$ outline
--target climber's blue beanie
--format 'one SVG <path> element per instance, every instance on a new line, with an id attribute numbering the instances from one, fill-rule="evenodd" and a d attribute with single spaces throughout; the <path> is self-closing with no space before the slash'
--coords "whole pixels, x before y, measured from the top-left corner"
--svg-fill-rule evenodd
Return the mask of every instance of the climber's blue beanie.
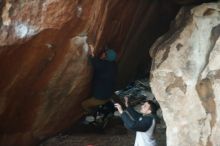
<path id="1" fill-rule="evenodd" d="M 117 57 L 117 55 L 115 51 L 111 49 L 108 49 L 106 52 L 106 60 L 111 61 L 115 61 Z"/>

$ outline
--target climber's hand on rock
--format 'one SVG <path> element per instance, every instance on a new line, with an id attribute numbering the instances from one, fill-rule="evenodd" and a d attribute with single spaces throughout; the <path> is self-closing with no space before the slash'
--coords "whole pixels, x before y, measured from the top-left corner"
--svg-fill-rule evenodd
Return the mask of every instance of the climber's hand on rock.
<path id="1" fill-rule="evenodd" d="M 127 107 L 129 106 L 128 101 L 128 97 L 126 95 L 124 98 L 126 108 Z"/>
<path id="2" fill-rule="evenodd" d="M 90 55 L 94 57 L 94 49 L 93 45 L 89 45 L 89 55 Z"/>
<path id="3" fill-rule="evenodd" d="M 114 105 L 115 107 L 119 112 L 121 115 L 123 112 L 123 110 L 120 104 L 119 103 L 115 103 Z"/>

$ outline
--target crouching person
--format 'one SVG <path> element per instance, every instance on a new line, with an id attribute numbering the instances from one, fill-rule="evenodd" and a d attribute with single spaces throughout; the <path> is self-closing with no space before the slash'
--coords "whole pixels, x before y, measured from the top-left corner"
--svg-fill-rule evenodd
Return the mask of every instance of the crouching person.
<path id="1" fill-rule="evenodd" d="M 129 107 L 128 103 L 128 99 L 129 98 L 125 97 L 125 106 L 127 107 L 126 110 L 123 110 L 120 104 L 116 103 L 115 106 L 119 112 L 124 123 L 125 127 L 131 130 L 136 132 L 135 146 L 156 146 L 156 142 L 153 136 L 156 125 L 156 113 L 157 107 L 155 103 L 151 101 L 147 101 L 141 106 L 140 113 L 139 113 L 136 111 L 131 107 Z"/>

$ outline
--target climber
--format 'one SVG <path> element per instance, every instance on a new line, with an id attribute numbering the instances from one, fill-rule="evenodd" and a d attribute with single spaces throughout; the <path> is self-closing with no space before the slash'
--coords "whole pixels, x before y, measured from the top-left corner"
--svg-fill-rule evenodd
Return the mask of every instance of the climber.
<path id="1" fill-rule="evenodd" d="M 88 113 L 90 112 L 96 107 L 100 105 L 102 105 L 108 102 L 112 96 L 114 92 L 115 82 L 116 82 L 117 70 L 116 60 L 117 56 L 116 52 L 112 49 L 108 49 L 106 46 L 104 51 L 99 58 L 94 56 L 94 48 L 91 44 L 89 47 L 89 58 L 90 58 L 93 69 L 93 76 L 91 88 L 92 88 L 92 97 L 82 102 L 82 106 L 84 110 Z"/>
<path id="2" fill-rule="evenodd" d="M 139 113 L 131 107 L 129 107 L 128 102 L 128 97 L 124 97 L 125 101 L 126 110 L 123 110 L 120 104 L 116 103 L 115 106 L 118 111 L 119 112 L 123 122 L 124 122 L 125 127 L 132 131 L 136 132 L 135 146 L 156 146 L 156 142 L 153 136 L 156 125 L 156 112 L 157 108 L 156 104 L 152 101 L 147 101 L 141 106 L 140 113 Z"/>

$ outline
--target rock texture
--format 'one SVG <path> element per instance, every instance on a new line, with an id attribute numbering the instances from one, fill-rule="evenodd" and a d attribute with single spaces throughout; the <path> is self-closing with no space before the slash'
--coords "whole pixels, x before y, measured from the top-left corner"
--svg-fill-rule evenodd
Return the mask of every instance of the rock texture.
<path id="1" fill-rule="evenodd" d="M 220 3 L 206 3 L 192 9 L 188 8 L 182 8 L 176 18 L 176 20 L 168 33 L 158 39 L 157 41 L 151 49 L 151 55 L 153 58 L 153 63 L 151 73 L 151 84 L 153 91 L 161 106 L 167 127 L 167 146 L 216 146 L 220 145 L 220 117 L 219 113 L 220 109 L 220 63 L 219 65 L 220 57 Z"/>
<path id="2" fill-rule="evenodd" d="M 167 30 L 170 22 L 174 17 L 179 9 L 178 5 L 171 1 L 163 0 L 158 1 L 136 0 L 33 0 L 1 0 L 0 5 L 0 110 L 0 145 L 5 146 L 29 146 L 34 145 L 39 141 L 60 131 L 71 126 L 74 122 L 82 113 L 80 104 L 83 99 L 89 96 L 90 84 L 92 72 L 87 59 L 88 42 L 94 45 L 96 49 L 94 54 L 99 55 L 104 45 L 107 44 L 118 52 L 119 56 L 119 84 L 126 84 L 129 80 L 136 77 L 138 72 L 142 72 L 148 67 L 149 70 L 151 62 L 145 59 L 150 57 L 145 53 L 159 35 Z M 209 107 L 209 104 L 204 104 L 203 107 Z M 185 88 L 185 84 L 177 84 Z M 209 10 L 207 14 L 212 13 L 213 10 Z M 181 81 L 178 77 L 176 82 Z M 213 100 L 209 100 L 211 105 Z"/>
<path id="3" fill-rule="evenodd" d="M 91 73 L 91 68 L 87 60 L 88 42 L 92 43 L 96 47 L 96 56 L 100 53 L 103 45 L 107 43 L 119 53 L 119 77 L 121 81 L 126 82 L 130 78 L 134 78 L 139 69 L 140 64 L 147 55 L 145 54 L 147 49 L 161 33 L 166 31 L 171 20 L 175 16 L 178 9 L 172 2 L 162 1 L 130 0 L 29 0 L 1 0 L 0 5 L 0 99 L 0 145 L 5 146 L 30 146 L 35 144 L 39 141 L 60 131 L 70 126 L 80 116 L 81 110 L 80 104 L 83 99 L 89 96 Z"/>

